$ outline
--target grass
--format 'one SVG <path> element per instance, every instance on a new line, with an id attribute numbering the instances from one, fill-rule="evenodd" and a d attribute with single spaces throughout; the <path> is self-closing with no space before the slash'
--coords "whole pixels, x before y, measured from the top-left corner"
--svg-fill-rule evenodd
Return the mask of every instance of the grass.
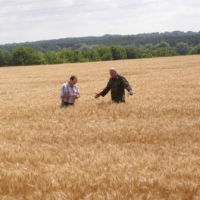
<path id="1" fill-rule="evenodd" d="M 166 199 L 173 200 L 200 200 L 200 71 L 200 56 L 177 57 L 88 63 L 41 66 L 33 66 L 0 68 L 0 196 L 1 200 L 19 200 L 23 199 L 32 200 L 63 200 L 76 200 L 80 199 L 89 200 L 111 199 L 140 200 L 162 200 Z M 130 97 L 126 91 L 126 104 L 111 104 L 109 94 L 103 98 L 94 99 L 94 94 L 101 91 L 105 86 L 109 78 L 108 69 L 115 66 L 120 75 L 124 75 L 135 90 L 135 95 Z M 61 109 L 59 95 L 61 86 L 73 74 L 77 75 L 79 79 L 77 84 L 82 95 L 73 108 Z"/>

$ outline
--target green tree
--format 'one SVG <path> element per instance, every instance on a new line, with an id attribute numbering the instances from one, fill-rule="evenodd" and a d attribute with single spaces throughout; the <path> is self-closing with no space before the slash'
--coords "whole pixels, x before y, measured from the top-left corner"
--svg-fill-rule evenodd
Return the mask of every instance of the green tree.
<path id="1" fill-rule="evenodd" d="M 133 47 L 129 46 L 125 48 L 128 60 L 129 59 L 134 59 L 142 57 L 141 56 L 140 51 L 137 47 Z"/>
<path id="2" fill-rule="evenodd" d="M 155 54 L 153 50 L 146 48 L 140 48 L 141 59 L 142 58 L 150 58 L 155 57 Z"/>
<path id="3" fill-rule="evenodd" d="M 90 61 L 99 61 L 100 59 L 100 57 L 97 49 L 92 49 L 88 50 L 85 54 L 85 55 L 89 60 Z"/>
<path id="4" fill-rule="evenodd" d="M 90 46 L 86 45 L 88 44 L 82 43 L 77 43 L 79 44 L 75 44 L 72 48 L 74 50 L 86 51 L 90 49 Z"/>
<path id="5" fill-rule="evenodd" d="M 43 64 L 44 62 L 44 61 L 41 54 L 34 49 L 29 47 L 19 47 L 14 49 L 12 54 L 13 64 L 16 65 L 26 65 Z"/>
<path id="6" fill-rule="evenodd" d="M 111 60 L 113 60 L 111 49 L 112 48 L 105 46 L 103 46 L 99 48 L 98 51 L 100 58 L 102 61 Z"/>
<path id="7" fill-rule="evenodd" d="M 9 66 L 12 65 L 12 56 L 10 52 L 8 51 L 4 51 L 4 62 L 5 66 Z"/>
<path id="8" fill-rule="evenodd" d="M 154 50 L 156 48 L 150 43 L 148 43 L 142 46 L 142 47 L 146 49 Z"/>
<path id="9" fill-rule="evenodd" d="M 175 56 L 176 54 L 176 52 L 175 51 L 170 49 L 171 48 L 165 47 L 161 48 L 157 48 L 159 49 L 155 50 L 155 55 L 156 57 L 160 57 Z"/>
<path id="10" fill-rule="evenodd" d="M 6 50 L 0 50 L 0 66 L 8 66 L 12 64 L 12 57 L 10 52 Z"/>
<path id="11" fill-rule="evenodd" d="M 74 51 L 70 49 L 66 48 L 64 49 L 63 50 L 59 52 L 59 56 L 63 63 L 70 63 L 74 62 Z"/>
<path id="12" fill-rule="evenodd" d="M 74 58 L 73 62 L 84 62 L 88 61 L 88 59 L 84 57 L 83 53 L 79 50 L 75 50 L 74 53 Z"/>
<path id="13" fill-rule="evenodd" d="M 196 54 L 200 54 L 200 44 L 196 46 Z"/>
<path id="14" fill-rule="evenodd" d="M 113 60 L 115 60 L 126 59 L 127 57 L 126 51 L 124 47 L 120 45 L 114 45 L 110 47 L 112 48 L 111 49 Z"/>
<path id="15" fill-rule="evenodd" d="M 61 59 L 59 58 L 58 53 L 52 52 L 53 51 L 48 51 L 44 54 L 44 58 L 47 64 L 57 64 L 62 63 Z"/>
<path id="16" fill-rule="evenodd" d="M 1 49 L 0 52 L 0 66 L 4 66 L 4 53 Z"/>
<path id="17" fill-rule="evenodd" d="M 200 54 L 200 44 L 196 46 L 191 49 L 189 53 L 192 54 Z"/>
<path id="18" fill-rule="evenodd" d="M 162 41 L 159 43 L 154 47 L 159 48 L 169 48 L 170 47 L 169 43 L 165 42 L 166 41 Z"/>
<path id="19" fill-rule="evenodd" d="M 187 43 L 180 42 L 176 44 L 176 52 L 181 55 L 186 55 L 189 51 L 189 47 Z"/>

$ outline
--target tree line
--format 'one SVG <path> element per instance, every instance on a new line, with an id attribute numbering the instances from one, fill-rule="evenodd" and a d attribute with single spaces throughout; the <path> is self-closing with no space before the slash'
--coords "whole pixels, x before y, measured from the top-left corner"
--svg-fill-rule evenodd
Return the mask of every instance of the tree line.
<path id="1" fill-rule="evenodd" d="M 11 51 L 3 49 L 0 49 L 0 66 L 16 66 L 29 65 L 52 64 L 71 63 L 82 62 L 105 61 L 112 60 L 131 59 L 144 58 L 161 57 L 181 55 L 196 54 L 200 54 L 200 44 L 195 45 L 193 46 L 183 42 L 178 42 L 175 46 L 171 46 L 168 42 L 162 41 L 154 45 L 150 43 L 147 43 L 138 47 L 134 44 L 129 45 L 125 46 L 119 44 L 106 46 L 104 45 L 97 46 L 93 45 L 90 46 L 84 43 L 75 44 L 73 48 L 63 48 L 62 50 L 58 51 L 49 50 L 45 52 L 38 51 L 32 47 L 26 47 L 22 46 L 16 47 Z"/>
<path id="2" fill-rule="evenodd" d="M 84 37 L 70 38 L 66 38 L 50 40 L 46 40 L 33 42 L 17 43 L 0 45 L 0 49 L 7 50 L 11 52 L 14 48 L 22 46 L 25 47 L 31 47 L 35 49 L 40 52 L 44 53 L 48 51 L 58 52 L 65 48 L 70 48 L 74 50 L 79 48 L 81 44 L 85 44 L 80 48 L 89 49 L 95 47 L 106 46 L 110 46 L 116 44 L 124 46 L 135 45 L 137 48 L 146 44 L 151 44 L 154 46 L 162 41 L 167 42 L 171 47 L 175 47 L 177 43 L 181 42 L 186 43 L 190 46 L 195 46 L 200 44 L 200 32 L 190 32 L 192 31 L 184 32 L 178 31 L 169 32 L 159 33 L 158 32 L 133 35 L 107 35 L 95 37 L 93 36 Z"/>
<path id="3" fill-rule="evenodd" d="M 72 38 L 68 38 L 53 40 L 49 40 L 33 42 L 0 45 L 0 66 L 21 65 L 46 64 L 57 64 L 57 63 L 98 61 L 111 60 L 125 59 L 144 58 L 180 55 L 195 54 L 199 54 L 200 32 L 195 32 L 187 31 L 189 32 L 173 31 L 175 32 L 153 33 L 130 35 L 106 35 L 98 37 L 91 36 L 87 37 Z"/>

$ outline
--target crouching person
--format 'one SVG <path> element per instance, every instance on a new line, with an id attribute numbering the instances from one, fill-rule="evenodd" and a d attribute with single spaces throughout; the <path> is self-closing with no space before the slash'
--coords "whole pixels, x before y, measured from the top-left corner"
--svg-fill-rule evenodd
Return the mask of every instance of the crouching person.
<path id="1" fill-rule="evenodd" d="M 77 86 L 75 85 L 77 82 L 78 81 L 76 76 L 71 76 L 68 82 L 64 83 L 61 88 L 60 99 L 61 97 L 61 108 L 69 106 L 73 106 L 75 104 L 75 100 L 79 98 L 80 96 L 79 90 Z"/>

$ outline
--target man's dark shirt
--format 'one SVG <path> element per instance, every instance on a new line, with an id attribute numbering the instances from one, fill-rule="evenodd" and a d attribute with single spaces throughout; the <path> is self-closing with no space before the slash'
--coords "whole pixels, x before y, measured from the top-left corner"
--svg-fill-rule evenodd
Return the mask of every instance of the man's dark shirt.
<path id="1" fill-rule="evenodd" d="M 132 89 L 129 83 L 128 82 L 123 76 L 118 75 L 114 78 L 110 78 L 108 82 L 106 87 L 105 88 L 100 94 L 101 96 L 105 96 L 111 89 L 111 97 L 112 101 L 120 103 L 118 102 L 125 102 L 125 90 L 123 89 L 127 89 L 128 92 L 132 90 Z"/>

